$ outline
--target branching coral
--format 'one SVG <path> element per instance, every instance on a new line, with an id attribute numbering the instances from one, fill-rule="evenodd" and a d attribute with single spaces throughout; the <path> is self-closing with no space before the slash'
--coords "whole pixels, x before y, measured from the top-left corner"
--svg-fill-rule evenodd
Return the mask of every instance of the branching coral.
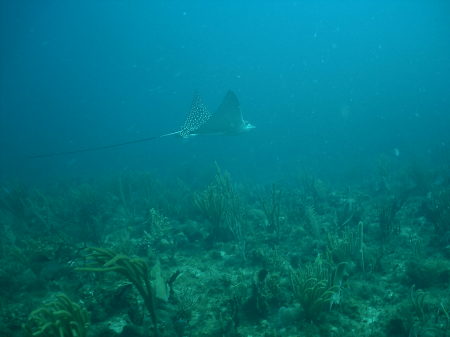
<path id="1" fill-rule="evenodd" d="M 380 237 L 383 242 L 387 239 L 391 238 L 396 235 L 400 234 L 401 229 L 400 227 L 400 223 L 395 221 L 396 216 L 405 203 L 407 197 L 403 196 L 401 197 L 397 197 L 386 201 L 379 207 L 378 214 L 378 220 Z"/>
<path id="2" fill-rule="evenodd" d="M 143 259 L 137 258 L 132 258 L 128 256 L 116 253 L 109 249 L 97 248 L 87 248 L 88 253 L 87 257 L 92 263 L 86 267 L 78 268 L 76 269 L 80 271 L 105 272 L 112 271 L 124 276 L 135 286 L 142 298 L 151 318 L 153 325 L 154 336 L 159 337 L 158 320 L 155 305 L 155 290 L 150 280 L 150 276 L 148 264 Z"/>
<path id="3" fill-rule="evenodd" d="M 358 225 L 359 234 L 356 230 L 352 230 L 348 228 L 344 229 L 340 235 L 328 233 L 328 241 L 326 251 L 326 257 L 329 262 L 335 265 L 338 265 L 343 262 L 351 262 L 358 266 L 363 272 L 365 271 L 364 250 L 364 225 L 361 220 Z"/>
<path id="4" fill-rule="evenodd" d="M 230 178 L 226 171 L 224 174 L 217 166 L 217 173 L 212 183 L 202 192 L 195 196 L 195 204 L 211 224 L 214 227 L 219 227 L 223 226 L 226 218 L 228 199 L 232 193 L 233 190 Z"/>
<path id="5" fill-rule="evenodd" d="M 275 233 L 277 242 L 279 243 L 281 239 L 281 226 L 283 217 L 281 215 L 281 205 L 282 203 L 281 198 L 282 194 L 280 189 L 277 188 L 275 184 L 273 184 L 270 191 L 268 198 L 261 197 L 261 204 L 269 226 L 269 229 Z"/>
<path id="6" fill-rule="evenodd" d="M 226 236 L 226 233 L 231 233 L 238 242 L 238 244 L 244 240 L 241 226 L 243 222 L 243 207 L 236 191 L 231 181 L 230 175 L 226 172 L 223 172 L 217 165 L 217 173 L 213 181 L 203 192 L 196 195 L 195 200 L 195 204 L 209 222 L 211 226 L 210 230 L 210 234 L 213 239 Z"/>
<path id="7" fill-rule="evenodd" d="M 335 283 L 332 268 L 324 265 L 322 260 L 318 259 L 313 263 L 309 264 L 302 269 L 291 273 L 291 286 L 296 299 L 302 307 L 305 319 L 311 321 L 317 321 L 322 313 L 326 310 L 330 308 L 333 303 L 335 298 L 339 293 L 340 286 Z"/>
<path id="8" fill-rule="evenodd" d="M 29 336 L 44 337 L 86 337 L 89 325 L 89 320 L 87 311 L 79 305 L 73 302 L 64 294 L 58 294 L 56 300 L 34 311 L 30 314 L 29 321 L 25 324 L 24 329 Z"/>

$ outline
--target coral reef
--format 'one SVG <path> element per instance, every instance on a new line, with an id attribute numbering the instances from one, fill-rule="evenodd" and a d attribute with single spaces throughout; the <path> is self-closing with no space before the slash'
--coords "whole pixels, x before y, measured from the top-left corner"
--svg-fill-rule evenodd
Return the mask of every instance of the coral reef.
<path id="1" fill-rule="evenodd" d="M 29 336 L 42 337 L 86 337 L 88 332 L 89 324 L 88 314 L 86 310 L 79 305 L 73 302 L 64 294 L 57 295 L 55 300 L 32 312 L 29 317 L 28 321 L 24 326 L 25 331 Z"/>
<path id="2" fill-rule="evenodd" d="M 0 192 L 0 336 L 117 337 L 225 337 L 253 336 L 314 337 L 369 337 L 388 336 L 449 337 L 450 285 L 450 222 L 449 201 L 450 179 L 446 170 L 438 172 L 394 171 L 385 166 L 362 182 L 334 183 L 308 173 L 261 185 L 239 180 L 216 165 L 214 172 L 202 181 L 191 182 L 169 177 L 165 180 L 148 173 L 127 173 L 119 176 L 85 181 L 61 182 L 38 188 L 5 183 Z"/>
<path id="3" fill-rule="evenodd" d="M 100 272 L 114 272 L 124 276 L 135 286 L 141 296 L 150 315 L 153 325 L 154 336 L 157 337 L 160 335 L 158 325 L 158 320 L 155 305 L 155 290 L 150 279 L 149 268 L 147 264 L 143 259 L 137 258 L 131 258 L 125 255 L 115 253 L 109 249 L 95 248 L 87 248 L 87 259 L 92 263 L 85 267 L 80 267 L 75 270 L 79 271 Z"/>

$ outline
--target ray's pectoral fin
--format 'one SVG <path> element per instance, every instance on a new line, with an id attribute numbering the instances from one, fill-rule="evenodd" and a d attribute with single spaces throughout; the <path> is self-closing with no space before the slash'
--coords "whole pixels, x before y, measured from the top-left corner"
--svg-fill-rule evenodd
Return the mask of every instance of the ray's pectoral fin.
<path id="1" fill-rule="evenodd" d="M 198 129 L 202 127 L 211 117 L 211 114 L 206 106 L 203 102 L 198 94 L 196 92 L 193 99 L 190 110 L 182 127 L 179 133 L 184 139 L 195 134 L 196 134 Z"/>
<path id="2" fill-rule="evenodd" d="M 197 130 L 197 134 L 237 134 L 248 130 L 250 125 L 252 129 L 255 128 L 243 119 L 239 101 L 234 92 L 230 90 L 227 93 L 215 113 L 211 115 L 209 119 Z"/>

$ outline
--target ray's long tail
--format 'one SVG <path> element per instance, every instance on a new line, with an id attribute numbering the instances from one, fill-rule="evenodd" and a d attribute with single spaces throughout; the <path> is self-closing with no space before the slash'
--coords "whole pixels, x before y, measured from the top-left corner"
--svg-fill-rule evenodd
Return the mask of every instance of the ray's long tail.
<path id="1" fill-rule="evenodd" d="M 28 158 L 45 158 L 62 156 L 82 153 L 98 151 L 120 147 L 133 144 L 146 142 L 169 136 L 178 135 L 184 138 L 186 138 L 191 135 L 205 123 L 207 122 L 211 115 L 198 94 L 196 93 L 191 104 L 191 108 L 183 125 L 179 131 L 174 132 L 157 136 L 142 138 L 119 143 L 110 144 L 106 145 L 81 149 L 58 152 L 48 153 L 29 156 Z"/>
<path id="2" fill-rule="evenodd" d="M 85 148 L 81 149 L 67 151 L 48 153 L 32 155 L 28 157 L 32 159 L 41 158 L 45 158 L 62 156 L 75 154 L 105 150 L 134 144 L 146 142 L 150 141 L 169 136 L 179 135 L 180 131 L 170 133 L 161 135 L 137 139 L 124 142 L 105 145 L 101 146 Z"/>

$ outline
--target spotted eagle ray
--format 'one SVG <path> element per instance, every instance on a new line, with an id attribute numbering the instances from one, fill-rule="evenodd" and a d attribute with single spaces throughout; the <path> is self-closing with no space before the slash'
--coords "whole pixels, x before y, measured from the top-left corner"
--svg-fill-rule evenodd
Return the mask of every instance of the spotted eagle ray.
<path id="1" fill-rule="evenodd" d="M 42 154 L 31 156 L 31 158 L 41 158 L 59 156 L 110 149 L 127 145 L 145 142 L 169 136 L 178 136 L 183 138 L 187 138 L 199 135 L 231 135 L 243 133 L 255 128 L 252 124 L 243 119 L 239 101 L 237 97 L 233 91 L 229 90 L 225 96 L 222 102 L 214 113 L 210 112 L 197 93 L 194 96 L 190 110 L 180 130 L 162 135 L 137 139 L 119 143 L 68 151 Z"/>

